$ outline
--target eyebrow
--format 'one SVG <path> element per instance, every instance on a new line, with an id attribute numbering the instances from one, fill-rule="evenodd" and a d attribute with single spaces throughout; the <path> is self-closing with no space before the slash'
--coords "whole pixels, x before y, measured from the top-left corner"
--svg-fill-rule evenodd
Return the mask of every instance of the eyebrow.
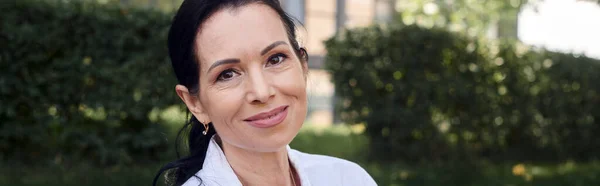
<path id="1" fill-rule="evenodd" d="M 236 63 L 240 63 L 240 59 L 234 58 L 230 58 L 232 59 L 227 59 L 219 60 L 212 64 L 209 68 L 207 72 L 209 72 L 214 68 L 221 65 Z M 277 41 L 273 43 L 264 48 L 260 53 L 262 55 L 264 55 L 271 50 L 276 47 L 280 45 L 287 45 L 287 43 L 283 41 Z"/>
<path id="2" fill-rule="evenodd" d="M 287 43 L 283 41 L 277 41 L 269 45 L 262 50 L 260 54 L 263 55 L 265 54 L 277 46 L 280 45 L 286 44 L 287 46 Z"/>
<path id="3" fill-rule="evenodd" d="M 230 59 L 225 59 L 217 61 L 211 65 L 207 72 L 211 72 L 209 71 L 216 67 L 220 65 L 230 64 L 235 63 L 240 63 L 240 59 L 234 58 Z"/>

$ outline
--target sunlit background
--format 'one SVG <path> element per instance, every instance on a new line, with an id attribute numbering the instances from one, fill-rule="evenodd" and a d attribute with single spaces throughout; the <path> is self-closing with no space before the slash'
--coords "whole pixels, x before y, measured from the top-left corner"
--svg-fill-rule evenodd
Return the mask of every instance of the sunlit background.
<path id="1" fill-rule="evenodd" d="M 300 24 L 298 40 L 308 50 L 310 71 L 308 79 L 309 107 L 305 125 L 290 146 L 305 152 L 330 155 L 357 162 L 367 170 L 380 185 L 414 186 L 421 185 L 541 185 L 545 186 L 600 185 L 600 138 L 595 137 L 600 130 L 600 32 L 600 1 L 592 0 L 281 0 L 282 6 Z M 165 43 L 169 22 L 182 0 L 4 0 L 0 7 L 0 185 L 149 185 L 159 167 L 175 158 L 173 140 L 179 127 L 185 123 L 186 112 L 172 89 L 175 82 L 168 59 Z"/>

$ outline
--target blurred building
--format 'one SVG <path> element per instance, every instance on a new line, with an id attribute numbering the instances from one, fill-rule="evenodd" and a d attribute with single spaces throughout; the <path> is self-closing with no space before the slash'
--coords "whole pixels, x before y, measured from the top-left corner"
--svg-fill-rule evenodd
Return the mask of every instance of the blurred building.
<path id="1" fill-rule="evenodd" d="M 394 13 L 394 0 L 280 0 L 286 12 L 299 21 L 304 27 L 299 29 L 301 33 L 299 38 L 303 46 L 306 47 L 310 56 L 309 66 L 311 69 L 309 73 L 308 83 L 309 101 L 309 109 L 307 123 L 322 125 L 331 125 L 334 121 L 333 107 L 334 99 L 334 87 L 327 72 L 322 67 L 326 50 L 323 42 L 335 35 L 337 31 L 343 28 L 349 28 L 367 26 L 375 22 L 384 22 L 392 20 Z"/>

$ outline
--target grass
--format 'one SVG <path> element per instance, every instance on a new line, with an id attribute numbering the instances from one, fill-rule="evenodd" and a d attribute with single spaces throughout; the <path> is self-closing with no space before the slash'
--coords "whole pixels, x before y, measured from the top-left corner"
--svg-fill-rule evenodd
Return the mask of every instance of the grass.
<path id="1" fill-rule="evenodd" d="M 566 172 L 562 169 L 570 163 L 563 163 L 554 165 L 524 165 L 525 172 L 521 174 L 514 174 L 515 167 L 519 167 L 520 164 L 492 164 L 477 168 L 469 168 L 459 165 L 425 165 L 417 167 L 398 165 L 381 165 L 373 164 L 363 165 L 375 179 L 379 185 L 402 186 L 435 186 L 439 185 L 454 186 L 591 186 L 600 185 L 600 163 L 576 164 L 571 171 Z M 91 186 L 112 185 L 116 186 L 137 185 L 149 185 L 160 163 L 147 165 L 123 166 L 100 168 L 88 165 L 79 165 L 66 169 L 59 166 L 35 167 L 0 167 L 0 185 L 7 186 L 65 186 L 86 185 Z M 535 173 L 542 170 L 543 174 Z"/>
<path id="2" fill-rule="evenodd" d="M 482 162 L 475 164 L 467 164 L 460 162 L 441 164 L 406 165 L 401 163 L 387 164 L 379 164 L 366 162 L 367 138 L 360 133 L 365 128 L 359 125 L 351 126 L 337 125 L 330 127 L 321 127 L 314 125 L 306 125 L 292 143 L 291 147 L 308 153 L 323 154 L 334 156 L 357 162 L 363 166 L 373 177 L 379 185 L 402 186 L 427 186 L 431 185 L 460 186 L 589 186 L 600 185 L 600 162 L 588 162 L 584 163 L 570 162 L 563 162 L 552 164 L 521 163 L 517 162 L 512 163 L 506 162 L 499 163 L 491 162 Z M 126 185 L 150 185 L 155 173 L 166 162 L 167 161 L 136 165 L 123 165 L 108 167 L 98 167 L 85 163 L 69 166 L 51 163 L 39 163 L 34 166 L 28 166 L 5 162 L 0 167 L 0 186 L 65 186 L 86 185 L 90 186 L 111 185 L 115 186 Z"/>
<path id="3" fill-rule="evenodd" d="M 459 162 L 440 165 L 423 165 L 419 166 L 393 165 L 380 165 L 372 164 L 367 169 L 380 185 L 404 186 L 417 185 L 440 185 L 463 186 L 591 186 L 600 185 L 600 163 L 596 162 L 592 162 L 577 164 L 570 162 L 544 165 L 540 164 L 504 163 L 480 163 L 477 165 L 466 165 Z M 565 171 L 564 167 L 574 165 L 570 171 Z"/>

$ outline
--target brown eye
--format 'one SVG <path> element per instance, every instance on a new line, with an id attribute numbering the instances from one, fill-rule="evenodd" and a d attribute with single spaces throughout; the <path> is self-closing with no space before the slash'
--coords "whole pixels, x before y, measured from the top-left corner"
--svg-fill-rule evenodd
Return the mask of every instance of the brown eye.
<path id="1" fill-rule="evenodd" d="M 276 65 L 284 61 L 284 60 L 288 57 L 284 54 L 278 53 L 280 54 L 276 54 L 270 57 L 269 58 L 267 62 L 267 66 L 274 65 Z"/>
<path id="2" fill-rule="evenodd" d="M 230 69 L 226 70 L 220 73 L 217 79 L 217 81 L 226 81 L 231 79 L 237 75 L 237 74 L 233 69 Z"/>

